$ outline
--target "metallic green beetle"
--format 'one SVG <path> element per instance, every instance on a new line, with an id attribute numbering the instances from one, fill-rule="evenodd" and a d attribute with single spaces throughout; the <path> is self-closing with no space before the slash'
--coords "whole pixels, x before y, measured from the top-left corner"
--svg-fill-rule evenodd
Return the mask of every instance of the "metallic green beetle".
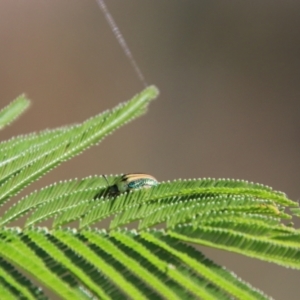
<path id="1" fill-rule="evenodd" d="M 150 188 L 154 186 L 158 185 L 158 181 L 152 176 L 147 174 L 141 173 L 132 173 L 128 174 L 125 174 L 118 178 L 113 185 L 109 186 L 108 191 L 108 195 L 111 196 L 116 196 L 122 193 L 141 188 Z M 104 175 L 104 177 L 108 183 L 108 181 Z"/>

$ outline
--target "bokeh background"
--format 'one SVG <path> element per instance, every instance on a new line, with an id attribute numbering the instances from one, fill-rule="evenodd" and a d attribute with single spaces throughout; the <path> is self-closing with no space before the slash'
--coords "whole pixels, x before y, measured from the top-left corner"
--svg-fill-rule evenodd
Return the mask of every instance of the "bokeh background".
<path id="1" fill-rule="evenodd" d="M 110 136 L 97 147 L 92 148 L 56 169 L 29 188 L 25 192 L 59 180 L 98 174 L 115 174 L 133 172 L 145 172 L 156 176 L 160 181 L 180 178 L 213 177 L 239 178 L 262 183 L 286 192 L 289 197 L 297 201 L 300 196 L 299 176 L 300 124 L 300 2 L 290 0 L 242 1 L 205 0 L 201 1 L 118 0 L 106 0 L 107 4 L 148 82 L 157 85 L 161 92 L 160 98 L 152 104 L 147 115 L 131 123 Z M 31 109 L 15 123 L 0 133 L 0 139 L 7 139 L 13 136 L 79 122 L 132 97 L 144 88 L 118 44 L 95 1 L 65 0 L 42 1 L 38 0 L 16 1 L 0 0 L 0 103 L 2 107 L 24 91 L 33 102 Z M 276 299 L 299 299 L 299 272 L 225 252 L 202 248 L 206 255 L 234 271 L 241 277 Z"/>

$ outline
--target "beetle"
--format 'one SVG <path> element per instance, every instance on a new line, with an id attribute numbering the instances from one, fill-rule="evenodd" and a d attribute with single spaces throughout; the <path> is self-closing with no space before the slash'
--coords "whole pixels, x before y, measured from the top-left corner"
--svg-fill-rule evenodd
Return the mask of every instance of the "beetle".
<path id="1" fill-rule="evenodd" d="M 109 185 L 107 178 L 103 175 L 108 184 L 108 193 L 107 191 L 108 196 L 113 196 L 113 197 L 117 196 L 122 193 L 142 188 L 150 188 L 154 186 L 158 185 L 158 181 L 152 176 L 148 174 L 140 173 L 128 173 L 130 174 L 125 174 L 121 176 L 122 177 L 116 179 L 113 185 Z"/>

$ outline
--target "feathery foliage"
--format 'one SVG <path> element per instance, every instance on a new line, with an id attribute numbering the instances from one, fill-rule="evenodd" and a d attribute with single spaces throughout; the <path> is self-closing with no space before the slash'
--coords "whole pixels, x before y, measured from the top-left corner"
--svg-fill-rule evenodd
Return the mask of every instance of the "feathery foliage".
<path id="1" fill-rule="evenodd" d="M 263 185 L 240 180 L 210 178 L 162 182 L 148 189 L 129 190 L 116 196 L 109 193 L 109 188 L 119 181 L 120 175 L 97 176 L 58 182 L 23 197 L 2 212 L 0 220 L 0 295 L 6 299 L 48 299 L 50 289 L 58 299 L 254 299 L 270 299 L 265 294 L 246 283 L 231 272 L 209 260 L 201 252 L 191 245 L 203 245 L 229 251 L 292 268 L 300 269 L 300 231 L 290 225 L 285 225 L 286 221 L 300 216 L 298 203 L 288 199 L 286 195 Z M 131 100 L 79 124 L 17 137 L 0 143 L 0 205 L 5 203 L 27 186 L 64 161 L 71 158 L 91 146 L 96 144 L 113 131 L 146 111 L 149 102 L 157 96 L 157 88 L 149 87 Z M 7 123 L 28 105 L 28 101 L 21 98 L 5 108 L 0 116 L 1 124 Z M 109 218 L 109 228 L 101 229 L 97 223 Z M 135 231 L 123 227 L 133 222 L 137 223 Z M 38 227 L 47 219 L 51 224 L 49 228 Z M 12 224 L 16 221 L 24 222 L 19 229 Z M 77 221 L 79 225 L 68 227 L 72 221 Z"/>
<path id="2" fill-rule="evenodd" d="M 18 97 L 8 105 L 2 109 L 0 111 L 0 130 L 4 128 L 4 127 L 8 125 L 15 120 L 28 108 L 30 104 L 29 100 L 24 96 L 26 95 L 21 95 Z"/>

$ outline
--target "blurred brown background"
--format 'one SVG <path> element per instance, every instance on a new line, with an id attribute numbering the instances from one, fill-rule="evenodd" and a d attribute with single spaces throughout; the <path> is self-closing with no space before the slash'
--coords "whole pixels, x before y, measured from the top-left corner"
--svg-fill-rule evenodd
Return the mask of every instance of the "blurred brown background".
<path id="1" fill-rule="evenodd" d="M 140 171 L 154 175 L 161 181 L 175 178 L 218 177 L 238 178 L 262 183 L 286 192 L 294 201 L 300 198 L 299 180 L 300 118 L 300 44 L 299 40 L 300 18 L 300 1 L 200 1 L 106 0 L 107 4 L 148 82 L 157 85 L 162 95 L 150 107 L 149 113 L 108 137 L 99 147 L 94 147 L 56 169 L 26 191 L 63 179 L 99 174 L 114 174 Z M 20 1 L 0 0 L 0 103 L 2 107 L 24 91 L 33 101 L 31 109 L 19 120 L 0 134 L 2 140 L 18 134 L 79 122 L 132 97 L 143 88 L 107 24 L 104 17 L 94 1 L 42 1 L 34 0 Z M 204 248 L 206 254 L 235 272 L 240 276 L 276 299 L 299 299 L 299 272 L 236 255 Z"/>

